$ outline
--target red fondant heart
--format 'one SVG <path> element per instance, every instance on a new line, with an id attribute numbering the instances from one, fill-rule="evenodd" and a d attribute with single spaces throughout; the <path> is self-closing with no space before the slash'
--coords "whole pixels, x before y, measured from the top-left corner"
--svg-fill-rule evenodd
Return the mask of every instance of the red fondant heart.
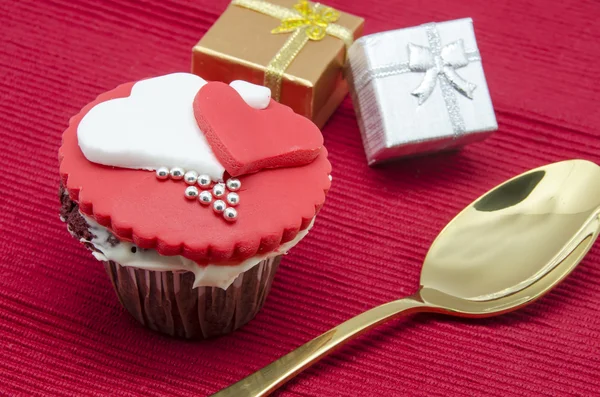
<path id="1" fill-rule="evenodd" d="M 195 98 L 193 106 L 196 120 L 218 160 L 230 175 L 237 176 L 256 172 L 262 169 L 300 166 L 310 163 L 318 156 L 323 144 L 323 138 L 318 127 L 308 119 L 295 113 L 291 109 L 272 100 L 266 109 L 258 110 L 250 107 L 234 89 L 225 83 L 211 82 L 201 88 Z"/>

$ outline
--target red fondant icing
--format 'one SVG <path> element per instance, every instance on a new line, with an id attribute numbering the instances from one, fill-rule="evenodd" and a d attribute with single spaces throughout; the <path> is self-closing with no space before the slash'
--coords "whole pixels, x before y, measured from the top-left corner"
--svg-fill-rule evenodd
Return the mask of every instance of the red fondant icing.
<path id="1" fill-rule="evenodd" d="M 133 83 L 128 83 L 101 95 L 70 120 L 70 125 L 63 135 L 63 142 L 59 152 L 61 178 L 71 197 L 79 203 L 82 212 L 109 228 L 120 239 L 133 242 L 143 248 L 152 248 L 164 255 L 181 255 L 201 263 L 231 264 L 257 254 L 273 251 L 282 243 L 292 240 L 299 231 L 308 227 L 311 220 L 323 204 L 330 185 L 329 175 L 331 168 L 325 149 L 321 150 L 317 158 L 309 164 L 298 167 L 267 170 L 240 177 L 242 184 L 240 192 L 241 201 L 238 207 L 239 217 L 235 223 L 229 223 L 195 201 L 186 200 L 183 196 L 185 185 L 180 182 L 157 180 L 153 172 L 103 166 L 88 161 L 80 150 L 77 140 L 77 127 L 82 118 L 94 105 L 113 98 L 126 97 L 130 94 Z"/>
<path id="2" fill-rule="evenodd" d="M 308 119 L 295 113 L 291 109 L 272 100 L 267 108 L 260 110 L 250 107 L 234 89 L 226 84 L 218 82 L 210 82 L 200 89 L 194 100 L 194 113 L 199 126 L 204 133 L 215 155 L 230 175 L 237 176 L 253 173 L 264 169 L 290 167 L 305 165 L 315 160 L 323 146 L 323 138 L 319 129 Z"/>

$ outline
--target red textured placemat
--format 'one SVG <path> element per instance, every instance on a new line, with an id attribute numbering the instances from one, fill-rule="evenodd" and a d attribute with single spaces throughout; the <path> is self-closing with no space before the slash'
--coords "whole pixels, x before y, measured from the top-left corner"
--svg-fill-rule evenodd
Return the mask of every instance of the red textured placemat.
<path id="1" fill-rule="evenodd" d="M 0 1 L 0 349 L 0 395 L 206 395 L 232 383 L 329 328 L 366 309 L 415 290 L 422 259 L 437 233 L 458 211 L 482 193 L 511 176 L 542 164 L 575 157 L 600 162 L 598 73 L 600 4 L 597 0 L 527 1 L 452 0 L 401 2 L 390 0 L 355 1 L 331 0 L 328 4 L 367 18 L 366 33 L 468 16 L 472 16 L 500 128 L 493 138 L 459 152 L 409 160 L 377 169 L 367 168 L 350 99 L 346 100 L 323 131 L 333 167 L 334 185 L 313 231 L 284 261 L 264 310 L 249 325 L 228 337 L 196 344 L 162 337 L 137 325 L 119 304 L 101 265 L 68 234 L 58 218 L 57 150 L 69 117 L 100 93 L 123 82 L 190 68 L 190 49 L 226 6 L 226 0 L 166 1 L 84 0 Z M 597 395 L 600 388 L 600 246 L 596 246 L 578 269 L 556 291 L 526 309 L 494 319 L 471 321 L 426 314 L 389 323 L 351 344 L 292 381 L 279 394 L 285 396 L 524 395 Z"/>

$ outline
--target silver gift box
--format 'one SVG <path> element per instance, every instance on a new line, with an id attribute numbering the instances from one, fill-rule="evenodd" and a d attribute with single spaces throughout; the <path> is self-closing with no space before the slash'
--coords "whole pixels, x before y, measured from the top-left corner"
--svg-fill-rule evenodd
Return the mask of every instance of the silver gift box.
<path id="1" fill-rule="evenodd" d="M 353 44 L 348 53 L 347 75 L 367 158 L 370 165 L 394 158 L 454 148 L 484 139 L 498 128 L 474 33 L 472 19 L 466 18 L 442 23 L 432 23 L 414 27 L 384 32 L 362 37 Z"/>

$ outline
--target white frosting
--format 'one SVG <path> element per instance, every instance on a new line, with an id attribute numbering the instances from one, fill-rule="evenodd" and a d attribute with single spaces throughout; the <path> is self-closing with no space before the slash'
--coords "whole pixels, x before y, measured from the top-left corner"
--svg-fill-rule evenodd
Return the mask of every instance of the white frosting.
<path id="1" fill-rule="evenodd" d="M 80 241 L 91 243 L 99 252 L 93 252 L 94 257 L 101 261 L 113 260 L 123 266 L 138 268 L 155 271 L 188 271 L 194 273 L 195 277 L 194 288 L 203 286 L 216 287 L 227 289 L 239 275 L 255 266 L 260 262 L 268 258 L 286 253 L 306 236 L 313 224 L 314 220 L 307 229 L 302 231 L 291 241 L 283 244 L 276 250 L 263 255 L 256 255 L 236 265 L 208 265 L 204 266 L 182 256 L 163 256 L 153 249 L 145 250 L 140 248 L 129 242 L 121 242 L 113 247 L 108 241 L 110 234 L 109 230 L 83 214 L 82 215 L 90 227 L 90 232 L 95 236 L 90 242 L 84 239 Z M 136 252 L 131 252 L 134 247 Z"/>
<path id="2" fill-rule="evenodd" d="M 82 119 L 77 130 L 79 146 L 88 161 L 110 166 L 136 169 L 155 170 L 160 167 L 181 167 L 187 170 L 194 170 L 208 175 L 214 180 L 221 180 L 225 170 L 214 155 L 195 119 L 193 109 L 193 100 L 199 89 L 206 84 L 205 80 L 195 75 L 187 73 L 175 73 L 136 82 L 133 86 L 129 97 L 112 99 L 95 105 Z M 232 85 L 251 107 L 266 108 L 265 99 L 266 94 L 270 99 L 270 92 L 268 88 L 238 81 Z"/>
<path id="3" fill-rule="evenodd" d="M 260 86 L 241 80 L 236 80 L 230 83 L 230 85 L 233 88 L 242 96 L 247 104 L 252 107 L 259 110 L 264 109 L 269 105 L 271 97 L 271 91 L 268 87 Z"/>

